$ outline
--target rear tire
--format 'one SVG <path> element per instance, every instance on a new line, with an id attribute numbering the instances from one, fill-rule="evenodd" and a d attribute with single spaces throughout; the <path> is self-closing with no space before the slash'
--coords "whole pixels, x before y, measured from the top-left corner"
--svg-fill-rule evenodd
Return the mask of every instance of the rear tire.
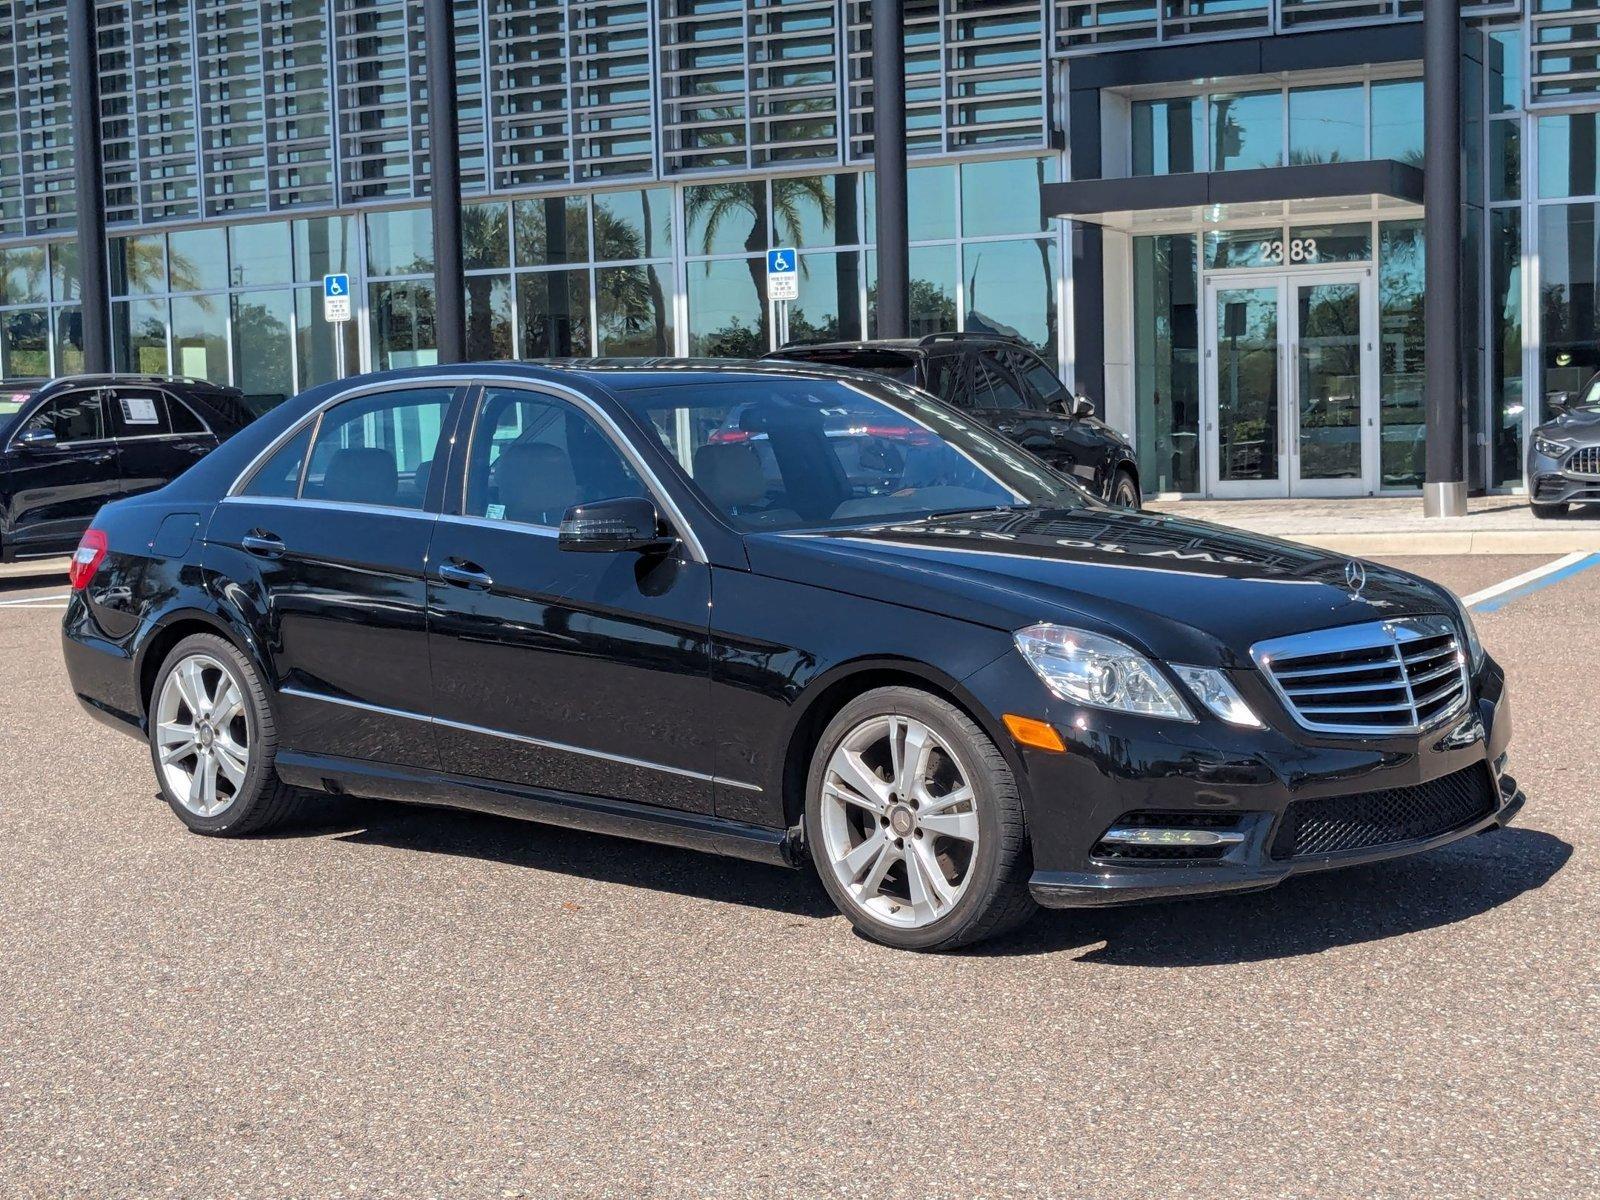
<path id="1" fill-rule="evenodd" d="M 1131 472 L 1124 469 L 1118 469 L 1114 476 L 1110 494 L 1110 503 L 1116 507 L 1137 511 L 1142 508 L 1142 501 L 1138 485 Z"/>
<path id="2" fill-rule="evenodd" d="M 277 778 L 274 765 L 277 746 L 275 720 L 263 684 L 251 661 L 223 637 L 196 633 L 175 645 L 159 671 L 149 702 L 149 745 L 162 797 L 191 831 L 210 836 L 238 836 L 266 831 L 292 818 L 299 809 L 300 793 Z"/>
<path id="3" fill-rule="evenodd" d="M 1564 502 L 1555 504 L 1531 504 L 1533 515 L 1536 519 L 1553 519 L 1563 517 L 1568 514 L 1569 504 Z"/>
<path id="4" fill-rule="evenodd" d="M 820 877 L 835 904 L 863 935 L 889 946 L 909 950 L 948 950 L 1000 935 L 1022 925 L 1037 909 L 1027 886 L 1032 866 L 1027 826 L 1015 778 L 1002 755 L 981 728 L 956 707 L 919 689 L 901 686 L 873 690 L 848 703 L 827 726 L 815 750 L 809 771 L 804 822 L 806 839 Z"/>

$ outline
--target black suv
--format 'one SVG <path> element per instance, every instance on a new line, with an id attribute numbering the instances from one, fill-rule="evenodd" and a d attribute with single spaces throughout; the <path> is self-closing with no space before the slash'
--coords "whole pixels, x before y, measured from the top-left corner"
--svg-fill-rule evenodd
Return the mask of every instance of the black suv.
<path id="1" fill-rule="evenodd" d="M 108 502 L 162 487 L 253 419 L 239 391 L 191 379 L 127 375 L 66 377 L 52 381 L 23 380 L 0 383 L 0 561 L 70 553 L 102 505 Z"/>
<path id="2" fill-rule="evenodd" d="M 1044 360 L 1022 341 L 994 334 L 940 333 L 919 338 L 792 344 L 767 354 L 767 358 L 867 370 L 912 384 L 968 411 L 1107 502 L 1135 510 L 1141 506 L 1136 454 L 1127 439 L 1095 416 L 1091 401 L 1075 397 Z"/>

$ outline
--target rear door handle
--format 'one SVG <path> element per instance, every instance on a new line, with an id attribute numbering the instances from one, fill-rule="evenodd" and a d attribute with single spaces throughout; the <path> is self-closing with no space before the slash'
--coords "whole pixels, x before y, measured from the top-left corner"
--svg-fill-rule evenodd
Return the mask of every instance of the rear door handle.
<path id="1" fill-rule="evenodd" d="M 477 589 L 489 589 L 493 582 L 491 576 L 473 564 L 460 564 L 448 561 L 440 564 L 438 568 L 438 575 L 441 581 L 454 585 Z"/>
<path id="2" fill-rule="evenodd" d="M 275 535 L 268 533 L 252 533 L 244 536 L 241 540 L 242 547 L 248 552 L 258 556 L 271 559 L 281 557 L 287 550 L 286 544 Z"/>

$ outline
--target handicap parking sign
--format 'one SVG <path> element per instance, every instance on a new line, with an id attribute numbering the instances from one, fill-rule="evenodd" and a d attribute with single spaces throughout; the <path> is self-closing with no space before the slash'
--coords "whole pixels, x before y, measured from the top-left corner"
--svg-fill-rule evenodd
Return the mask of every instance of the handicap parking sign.
<path id="1" fill-rule="evenodd" d="M 797 253 L 793 248 L 769 249 L 767 256 L 767 271 L 768 293 L 770 299 L 788 301 L 798 299 Z"/>
<path id="2" fill-rule="evenodd" d="M 331 323 L 347 322 L 351 319 L 350 278 L 347 273 L 323 275 L 324 320 Z"/>

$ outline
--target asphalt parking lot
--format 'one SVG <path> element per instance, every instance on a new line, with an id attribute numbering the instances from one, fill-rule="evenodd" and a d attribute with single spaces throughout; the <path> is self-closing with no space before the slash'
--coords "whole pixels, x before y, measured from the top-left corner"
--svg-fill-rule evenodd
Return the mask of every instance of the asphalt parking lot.
<path id="1" fill-rule="evenodd" d="M 286 835 L 225 842 L 188 835 L 157 798 L 146 750 L 84 717 L 67 691 L 57 638 L 59 581 L 9 579 L 0 593 L 0 1197 L 1001 1196 L 1581 1196 L 1600 1190 L 1600 833 L 1600 717 L 1593 664 L 1600 655 L 1600 568 L 1575 573 L 1478 616 L 1484 642 L 1510 673 L 1516 725 L 1512 764 L 1530 799 L 1517 826 L 1418 858 L 1302 879 L 1267 894 L 1107 912 L 1045 913 L 1012 939 L 946 958 L 895 953 L 854 937 L 809 875 L 490 818 L 341 800 Z M 1470 594 L 1550 559 L 1464 557 L 1392 560 Z"/>

